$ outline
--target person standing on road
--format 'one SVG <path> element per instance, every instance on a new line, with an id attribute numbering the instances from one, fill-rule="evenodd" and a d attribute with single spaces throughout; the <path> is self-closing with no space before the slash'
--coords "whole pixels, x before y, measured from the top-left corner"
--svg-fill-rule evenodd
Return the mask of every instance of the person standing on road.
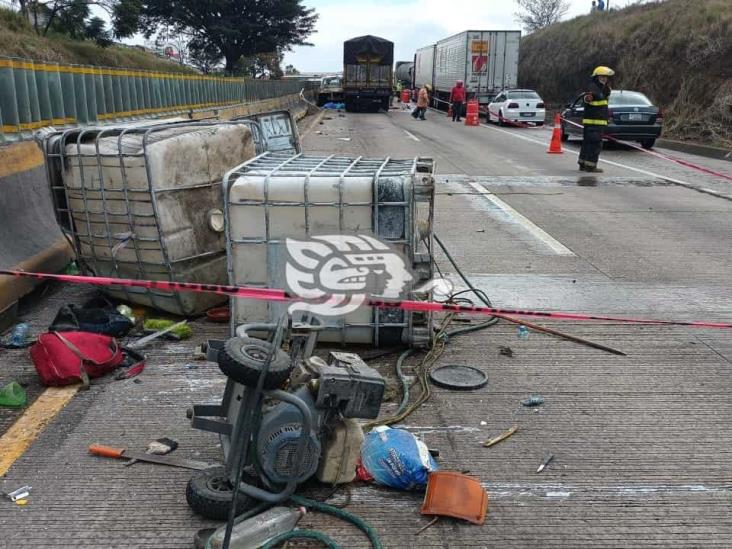
<path id="1" fill-rule="evenodd" d="M 452 108 L 452 120 L 459 122 L 462 114 L 463 104 L 465 100 L 465 90 L 463 80 L 458 80 L 453 88 L 451 89 L 450 100 Z"/>
<path id="2" fill-rule="evenodd" d="M 428 84 L 426 84 L 419 90 L 417 99 L 416 108 L 412 113 L 412 116 L 416 119 L 425 120 L 425 115 L 429 102 L 429 93 L 431 90 L 431 86 Z"/>
<path id="3" fill-rule="evenodd" d="M 583 139 L 578 161 L 580 171 L 603 172 L 597 165 L 602 147 L 603 132 L 608 124 L 608 101 L 611 91 L 608 78 L 614 75 L 614 71 L 607 66 L 597 66 L 592 73 L 592 80 L 588 90 L 584 96 L 584 110 L 582 122 L 583 126 Z"/>

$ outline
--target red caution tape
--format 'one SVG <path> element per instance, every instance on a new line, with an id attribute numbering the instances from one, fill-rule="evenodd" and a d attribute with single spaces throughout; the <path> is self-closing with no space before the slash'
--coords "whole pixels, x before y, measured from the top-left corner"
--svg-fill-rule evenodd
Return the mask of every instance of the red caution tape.
<path id="1" fill-rule="evenodd" d="M 540 311 L 451 304 L 425 301 L 403 300 L 380 300 L 371 298 L 366 301 L 366 305 L 379 308 L 401 309 L 406 311 L 471 313 L 491 316 L 495 314 L 585 321 L 604 321 L 633 324 L 683 326 L 706 328 L 732 328 L 732 323 L 697 321 L 674 321 L 591 315 L 577 313 Z M 135 287 L 181 292 L 204 292 L 248 299 L 282 302 L 304 301 L 282 290 L 275 289 L 181 282 L 157 281 L 38 273 L 34 273 L 22 271 L 0 270 L 0 275 L 5 275 L 101 286 L 112 286 Z M 320 300 L 311 303 L 329 302 Z"/>
<path id="2" fill-rule="evenodd" d="M 732 181 L 732 176 L 717 172 L 681 159 L 677 158 L 655 151 L 648 150 L 638 146 L 630 142 L 616 138 L 610 135 L 604 135 L 603 139 L 623 144 L 647 154 L 669 161 L 673 162 L 678 164 L 713 176 Z M 564 118 L 561 119 L 566 122 L 580 128 L 584 128 L 584 125 L 575 122 Z"/>

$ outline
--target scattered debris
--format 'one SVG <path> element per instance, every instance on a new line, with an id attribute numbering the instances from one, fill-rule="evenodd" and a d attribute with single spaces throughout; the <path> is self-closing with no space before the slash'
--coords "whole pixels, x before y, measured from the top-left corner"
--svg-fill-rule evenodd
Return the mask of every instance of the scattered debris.
<path id="1" fill-rule="evenodd" d="M 475 231 L 479 233 L 484 233 L 486 232 L 485 229 L 479 229 Z"/>
<path id="2" fill-rule="evenodd" d="M 420 512 L 425 515 L 441 515 L 465 520 L 480 525 L 484 524 L 488 503 L 488 495 L 476 478 L 452 471 L 440 471 L 430 474 L 424 501 Z"/>
<path id="3" fill-rule="evenodd" d="M 15 381 L 11 381 L 1 388 L 0 389 L 0 406 L 15 407 L 21 407 L 25 405 L 27 401 L 27 396 L 25 390 Z"/>
<path id="4" fill-rule="evenodd" d="M 262 547 L 269 541 L 282 534 L 292 531 L 300 520 L 307 512 L 304 507 L 294 508 L 277 506 L 235 524 L 231 532 L 230 542 L 232 547 Z M 214 531 L 205 542 L 204 547 L 211 549 L 219 549 L 223 547 L 226 530 L 225 524 Z"/>
<path id="5" fill-rule="evenodd" d="M 349 141 L 352 139 L 349 137 L 340 137 L 336 138 L 336 139 L 344 141 Z"/>
<path id="6" fill-rule="evenodd" d="M 203 470 L 215 467 L 215 464 L 199 461 L 161 455 L 138 453 L 129 453 L 123 448 L 116 448 L 97 444 L 93 444 L 88 447 L 89 452 L 100 457 L 106 457 L 122 459 L 135 459 L 141 461 L 171 466 L 197 470 Z"/>
<path id="7" fill-rule="evenodd" d="M 324 104 L 322 108 L 328 110 L 341 110 L 345 108 L 345 103 L 335 102 L 329 102 Z"/>
<path id="8" fill-rule="evenodd" d="M 5 496 L 12 501 L 21 505 L 23 505 L 26 503 L 17 503 L 20 501 L 25 501 L 29 495 L 32 488 L 31 486 L 24 486 L 11 492 L 6 493 Z"/>
<path id="9" fill-rule="evenodd" d="M 548 454 L 539 466 L 536 472 L 537 474 L 542 472 L 549 464 L 554 458 L 554 454 Z"/>
<path id="10" fill-rule="evenodd" d="M 505 346 L 500 346 L 499 349 L 499 354 L 503 356 L 512 357 L 513 357 L 513 351 L 511 347 Z"/>
<path id="11" fill-rule="evenodd" d="M 429 377 L 433 384 L 441 387 L 456 390 L 468 390 L 481 388 L 489 382 L 486 374 L 480 370 L 471 366 L 454 364 L 439 367 L 430 371 Z"/>
<path id="12" fill-rule="evenodd" d="M 513 426 L 497 436 L 490 439 L 482 443 L 482 447 L 490 447 L 512 436 L 518 430 L 518 426 Z"/>
<path id="13" fill-rule="evenodd" d="M 481 426 L 486 426 L 487 424 L 487 422 L 482 420 L 480 423 Z"/>
<path id="14" fill-rule="evenodd" d="M 127 305 L 121 303 L 116 309 L 119 313 L 127 318 L 135 325 L 136 320 L 133 313 L 132 308 Z"/>
<path id="15" fill-rule="evenodd" d="M 165 321 L 161 320 L 157 321 L 149 320 L 144 323 L 145 327 L 150 326 L 159 325 L 156 323 L 171 323 L 168 326 L 163 328 L 132 343 L 127 346 L 128 349 L 139 349 L 145 346 L 152 341 L 170 332 L 176 333 L 174 331 L 188 324 L 186 319 L 177 323 L 172 323 L 172 321 Z M 191 330 L 188 336 L 182 338 L 190 337 Z M 151 322 L 155 324 L 147 324 Z"/>
<path id="16" fill-rule="evenodd" d="M 10 349 L 20 349 L 25 348 L 31 345 L 33 341 L 29 341 L 29 334 L 30 328 L 29 324 L 25 322 L 20 322 L 13 329 L 10 336 L 7 339 L 1 346 Z"/>
<path id="17" fill-rule="evenodd" d="M 185 366 L 185 368 L 190 370 L 197 369 L 198 367 L 198 365 L 191 363 L 186 363 Z"/>
<path id="18" fill-rule="evenodd" d="M 416 490 L 423 489 L 428 482 L 428 476 L 438 469 L 438 465 L 432 457 L 424 443 L 416 438 L 413 434 L 405 430 L 383 426 L 378 426 L 366 435 L 361 451 L 361 458 L 363 467 L 374 479 L 379 484 L 403 490 Z"/>
<path id="19" fill-rule="evenodd" d="M 143 326 L 146 331 L 155 332 L 166 330 L 165 334 L 169 332 L 174 334 L 181 339 L 189 339 L 193 333 L 192 328 L 188 325 L 186 319 L 177 323 L 171 320 L 161 319 L 150 319 L 145 321 Z"/>
<path id="20" fill-rule="evenodd" d="M 228 306 L 223 306 L 221 307 L 216 307 L 209 309 L 206 313 L 207 319 L 210 321 L 220 323 L 227 323 L 230 319 L 230 310 Z"/>
<path id="21" fill-rule="evenodd" d="M 420 534 L 425 530 L 433 525 L 438 521 L 440 517 L 439 516 L 435 516 L 432 520 L 415 532 L 415 536 Z"/>
<path id="22" fill-rule="evenodd" d="M 521 401 L 521 405 L 529 407 L 533 407 L 541 405 L 544 403 L 544 397 L 539 394 L 532 394 L 526 399 Z"/>
<path id="23" fill-rule="evenodd" d="M 178 448 L 178 442 L 172 439 L 166 437 L 162 437 L 150 443 L 146 451 L 147 454 L 160 455 L 166 455 Z M 139 461 L 136 457 L 123 464 L 129 466 Z"/>
<path id="24" fill-rule="evenodd" d="M 528 339 L 530 334 L 529 329 L 524 325 L 522 324 L 518 326 L 517 333 L 517 338 L 521 340 L 526 340 Z"/>

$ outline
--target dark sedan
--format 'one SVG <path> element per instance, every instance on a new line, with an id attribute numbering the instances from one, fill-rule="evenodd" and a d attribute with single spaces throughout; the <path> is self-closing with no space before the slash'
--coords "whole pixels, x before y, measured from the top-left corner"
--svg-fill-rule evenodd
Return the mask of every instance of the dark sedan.
<path id="1" fill-rule="evenodd" d="M 653 105 L 651 101 L 643 94 L 635 91 L 621 90 L 612 90 L 609 100 L 608 124 L 604 134 L 623 140 L 640 142 L 643 148 L 650 149 L 661 134 L 663 121 L 661 109 Z M 582 136 L 582 129 L 581 125 L 584 109 L 583 94 L 576 98 L 571 104 L 565 106 L 562 116 L 561 128 L 563 141 L 568 140 L 570 136 Z"/>

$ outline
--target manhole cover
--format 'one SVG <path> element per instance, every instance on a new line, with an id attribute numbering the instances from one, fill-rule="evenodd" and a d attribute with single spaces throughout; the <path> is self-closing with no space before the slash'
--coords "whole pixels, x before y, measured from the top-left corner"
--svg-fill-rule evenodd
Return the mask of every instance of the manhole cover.
<path id="1" fill-rule="evenodd" d="M 486 374 L 476 368 L 470 366 L 454 364 L 442 366 L 431 371 L 430 376 L 431 381 L 436 385 L 449 389 L 464 390 L 476 389 L 482 387 L 487 384 L 488 380 Z"/>

